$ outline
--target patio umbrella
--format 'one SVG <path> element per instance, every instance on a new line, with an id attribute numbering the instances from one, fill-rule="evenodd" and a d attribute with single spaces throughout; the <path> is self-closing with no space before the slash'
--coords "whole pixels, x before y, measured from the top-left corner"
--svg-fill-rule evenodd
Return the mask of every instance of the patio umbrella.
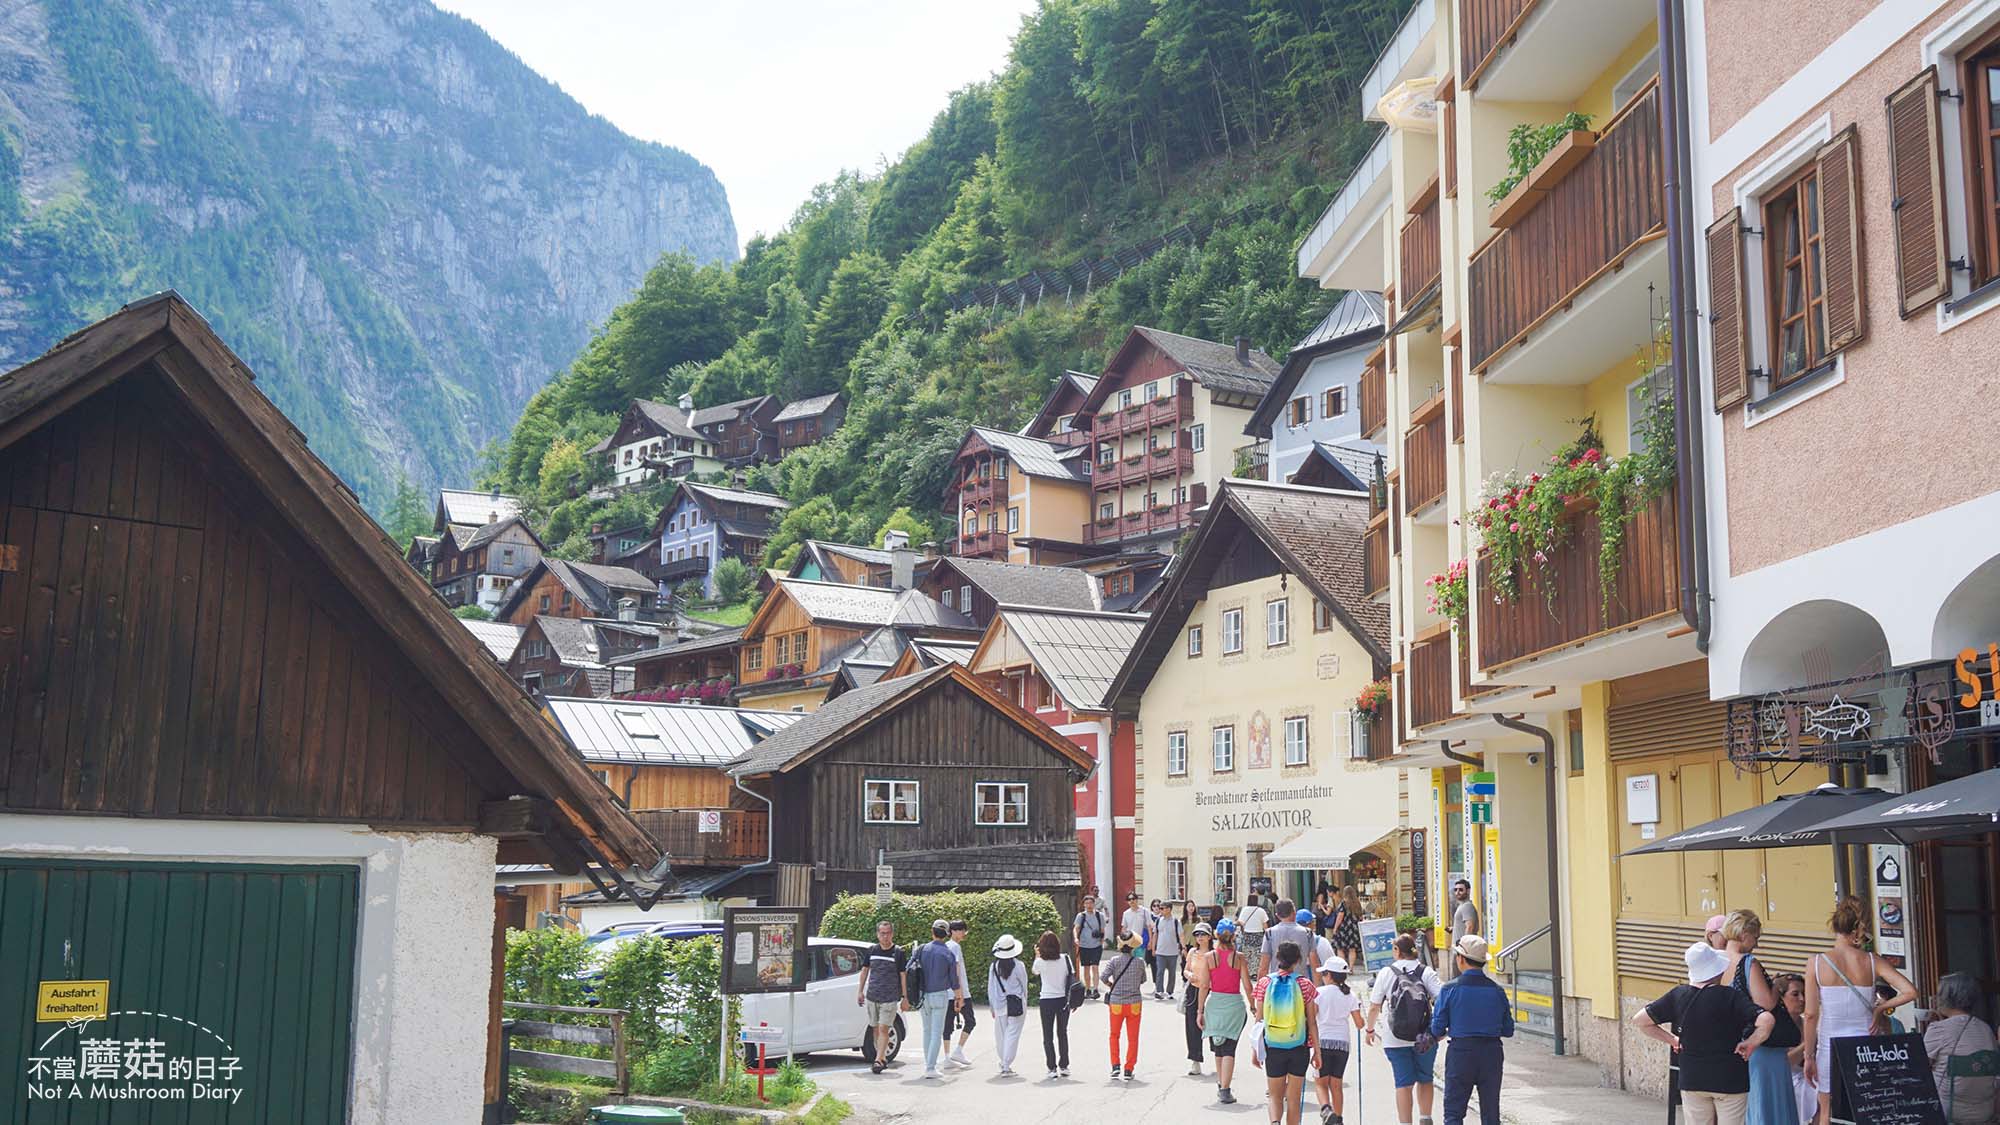
<path id="1" fill-rule="evenodd" d="M 1816 827 L 1839 837 L 1840 842 L 1861 844 L 1886 843 L 1912 844 L 1925 840 L 1971 835 L 2000 830 L 2000 769 L 1992 769 L 1915 791 L 1831 818 Z"/>
<path id="2" fill-rule="evenodd" d="M 1625 856 L 1691 851 L 1733 850 L 1833 843 L 1822 822 L 1893 798 L 1897 795 L 1875 787 L 1845 788 L 1824 783 L 1811 791 L 1790 795 L 1701 824 L 1627 852 Z"/>

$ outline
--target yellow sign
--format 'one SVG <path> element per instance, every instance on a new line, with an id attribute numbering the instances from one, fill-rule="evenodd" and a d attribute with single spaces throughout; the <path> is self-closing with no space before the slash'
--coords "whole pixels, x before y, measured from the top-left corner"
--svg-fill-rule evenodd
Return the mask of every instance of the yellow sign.
<path id="1" fill-rule="evenodd" d="M 103 1019 L 108 1017 L 109 980 L 93 981 L 44 981 L 39 983 L 36 1022 L 60 1022 L 89 1018 Z"/>

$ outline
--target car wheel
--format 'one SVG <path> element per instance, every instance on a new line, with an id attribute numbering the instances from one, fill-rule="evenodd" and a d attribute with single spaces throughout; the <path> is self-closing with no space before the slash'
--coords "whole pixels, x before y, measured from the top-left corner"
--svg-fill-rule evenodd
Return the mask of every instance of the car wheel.
<path id="1" fill-rule="evenodd" d="M 886 1056 L 882 1061 L 884 1065 L 895 1060 L 900 1052 L 905 1031 L 903 1021 L 899 1015 L 892 1024 Z M 874 1062 L 875 1046 L 874 1027 L 865 1028 L 860 1050 L 864 1061 Z"/>

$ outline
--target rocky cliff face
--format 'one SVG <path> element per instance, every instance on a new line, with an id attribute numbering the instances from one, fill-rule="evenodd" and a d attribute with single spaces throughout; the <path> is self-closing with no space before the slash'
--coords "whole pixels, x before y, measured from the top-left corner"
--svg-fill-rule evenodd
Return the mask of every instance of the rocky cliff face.
<path id="1" fill-rule="evenodd" d="M 480 447 L 509 426 L 530 394 L 566 363 L 662 252 L 682 252 L 700 261 L 734 259 L 737 240 L 725 197 L 712 172 L 683 152 L 634 140 L 590 114 L 467 22 L 418 0 L 25 0 L 0 5 L 0 371 L 27 360 L 79 325 L 149 291 L 173 286 L 205 312 L 332 465 L 378 504 L 400 470 L 421 485 L 468 480 Z"/>

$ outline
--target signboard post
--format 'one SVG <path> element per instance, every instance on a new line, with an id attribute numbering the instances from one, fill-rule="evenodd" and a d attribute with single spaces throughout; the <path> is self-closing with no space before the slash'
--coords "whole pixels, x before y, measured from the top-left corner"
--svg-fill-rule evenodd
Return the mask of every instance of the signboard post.
<path id="1" fill-rule="evenodd" d="M 880 864 L 875 868 L 876 880 L 875 898 L 878 909 L 886 909 L 890 904 L 894 891 L 894 869 L 892 865 Z"/>
<path id="2" fill-rule="evenodd" d="M 1395 960 L 1396 920 L 1392 918 L 1363 919 L 1359 924 L 1364 966 L 1369 973 L 1374 973 L 1391 964 Z"/>
<path id="3" fill-rule="evenodd" d="M 1912 1033 L 1900 1035 L 1843 1037 L 1830 1042 L 1834 1072 L 1830 1121 L 1840 1125 L 1946 1125 L 1921 1036 Z"/>
<path id="4" fill-rule="evenodd" d="M 722 1008 L 718 1081 L 726 1081 L 728 1028 L 727 1011 L 728 998 L 733 995 L 799 992 L 805 990 L 809 966 L 808 936 L 806 932 L 806 907 L 725 907 L 722 941 L 722 963 L 719 976 Z"/>

